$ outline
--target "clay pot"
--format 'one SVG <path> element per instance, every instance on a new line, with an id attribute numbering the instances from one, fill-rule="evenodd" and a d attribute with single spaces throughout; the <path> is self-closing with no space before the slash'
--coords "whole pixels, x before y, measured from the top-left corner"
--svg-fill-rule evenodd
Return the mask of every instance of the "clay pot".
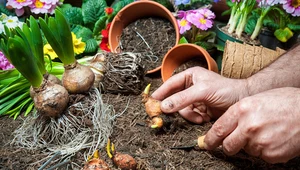
<path id="1" fill-rule="evenodd" d="M 161 75 L 163 82 L 164 82 L 172 76 L 174 72 L 179 66 L 192 59 L 197 58 L 203 59 L 204 58 L 207 63 L 208 69 L 209 70 L 216 72 L 218 72 L 218 67 L 216 62 L 209 54 L 206 50 L 199 46 L 198 45 L 186 43 L 187 44 L 181 44 L 174 47 L 168 51 L 163 60 L 162 65 L 161 71 Z"/>
<path id="2" fill-rule="evenodd" d="M 177 45 L 179 41 L 180 37 L 179 30 L 176 19 L 169 10 L 162 5 L 154 1 L 146 0 L 139 0 L 141 1 L 136 1 L 129 4 L 120 10 L 114 18 L 111 24 L 109 32 L 109 45 L 111 49 L 112 52 L 118 53 L 121 51 L 118 49 L 119 43 L 119 38 L 121 37 L 122 31 L 127 26 L 131 23 L 139 19 L 146 17 L 159 17 L 168 19 L 172 24 L 174 27 L 176 34 L 176 40 L 175 45 Z M 161 66 L 158 67 L 152 70 L 147 71 L 147 73 L 153 73 L 160 70 Z"/>

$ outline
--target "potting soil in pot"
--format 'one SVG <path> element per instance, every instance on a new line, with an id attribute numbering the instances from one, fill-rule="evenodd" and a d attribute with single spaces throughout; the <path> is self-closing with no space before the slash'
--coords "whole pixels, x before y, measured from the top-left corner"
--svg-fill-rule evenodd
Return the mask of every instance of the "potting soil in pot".
<path id="1" fill-rule="evenodd" d="M 122 52 L 126 52 L 141 53 L 142 60 L 146 71 L 152 70 L 160 66 L 162 62 L 164 56 L 170 48 L 171 49 L 176 43 L 176 35 L 175 30 L 172 24 L 168 20 L 161 18 L 157 18 L 152 17 L 146 18 L 139 19 L 134 22 L 130 24 L 124 29 L 120 38 L 120 48 Z"/>
<path id="2" fill-rule="evenodd" d="M 199 58 L 196 58 L 189 60 L 182 64 L 177 68 L 174 70 L 173 75 L 183 71 L 189 68 L 198 66 L 201 67 L 208 69 L 206 68 L 208 68 L 207 61 L 204 59 Z"/>

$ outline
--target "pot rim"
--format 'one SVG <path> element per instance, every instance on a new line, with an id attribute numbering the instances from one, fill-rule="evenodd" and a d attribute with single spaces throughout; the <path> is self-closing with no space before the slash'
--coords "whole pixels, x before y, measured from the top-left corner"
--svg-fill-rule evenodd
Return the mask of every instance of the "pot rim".
<path id="1" fill-rule="evenodd" d="M 206 69 L 216 72 L 218 72 L 218 67 L 216 62 L 205 49 L 197 45 L 189 43 L 185 43 L 183 44 L 179 44 L 175 46 L 171 49 L 168 52 L 164 57 L 162 64 L 161 72 L 161 76 L 163 81 L 164 82 L 172 76 L 171 71 L 173 72 L 176 68 L 185 62 L 195 57 L 200 56 L 204 57 L 204 58 L 207 63 L 208 68 Z M 182 51 L 183 49 L 184 48 L 188 48 L 189 52 L 185 53 L 181 53 L 183 55 L 188 58 L 184 59 L 180 59 L 180 61 L 176 60 L 176 58 L 172 58 L 172 60 L 169 59 L 169 57 L 176 56 L 178 60 L 178 55 L 181 55 L 178 52 L 178 50 Z M 167 68 L 168 66 L 172 62 L 173 65 L 171 69 Z M 192 52 L 191 48 L 192 48 L 197 51 L 197 55 L 195 55 L 195 51 Z M 172 55 L 172 53 L 175 53 L 175 55 Z M 176 66 L 174 68 L 174 62 Z"/>
<path id="2" fill-rule="evenodd" d="M 156 12 L 158 11 L 152 11 L 150 12 L 154 14 L 153 16 L 156 16 L 164 18 L 168 20 L 174 26 L 176 38 L 174 46 L 176 46 L 178 43 L 180 39 L 179 29 L 176 18 L 175 17 L 168 9 L 159 3 L 154 1 L 146 0 L 139 0 L 141 1 L 136 1 L 129 4 L 122 8 L 116 15 L 111 23 L 111 26 L 109 32 L 109 45 L 111 48 L 111 52 L 118 53 L 119 51 L 117 47 L 115 47 L 114 42 L 113 38 L 115 38 L 117 37 L 118 41 L 117 39 L 118 42 L 121 34 L 118 34 L 117 32 L 117 36 L 114 36 L 113 37 L 113 32 L 116 26 L 116 23 L 120 23 L 120 22 L 124 16 L 124 11 L 128 11 L 134 6 L 143 4 L 146 5 L 151 5 L 161 9 L 164 13 L 163 16 L 160 16 L 156 15 Z M 161 68 L 161 63 L 160 66 L 157 67 L 151 70 L 149 70 L 145 73 L 147 74 L 154 73 L 160 70 Z M 122 27 L 123 30 L 128 24 L 123 24 Z M 144 17 L 146 16 L 141 16 L 143 17 L 135 17 L 138 18 L 133 20 L 136 20 Z M 149 18 L 150 17 L 153 15 L 149 14 L 151 15 L 148 14 Z M 132 23 L 131 21 L 129 24 Z M 144 7 L 147 8 L 147 7 L 148 6 Z M 132 10 L 131 13 L 133 12 Z"/>

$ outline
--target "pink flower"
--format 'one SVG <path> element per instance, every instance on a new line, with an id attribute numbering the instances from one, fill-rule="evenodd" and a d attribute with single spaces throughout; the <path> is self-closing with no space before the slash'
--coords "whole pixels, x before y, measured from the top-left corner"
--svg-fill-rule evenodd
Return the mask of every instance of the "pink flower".
<path id="1" fill-rule="evenodd" d="M 186 31 L 191 29 L 191 23 L 189 21 L 188 22 L 186 18 L 181 18 L 183 19 L 177 20 L 177 22 L 179 27 L 180 33 L 181 34 L 185 33 Z"/>
<path id="2" fill-rule="evenodd" d="M 0 69 L 2 70 L 6 70 L 14 68 L 14 67 L 7 59 L 1 51 L 0 52 Z"/>
<path id="3" fill-rule="evenodd" d="M 24 14 L 24 7 L 31 5 L 33 3 L 32 0 L 8 0 L 6 4 L 6 6 L 10 6 L 15 9 L 15 12 L 17 16 L 20 16 Z"/>
<path id="4" fill-rule="evenodd" d="M 50 11 L 53 10 L 52 7 L 52 5 L 41 1 L 42 0 L 35 0 L 32 2 L 34 3 L 29 6 L 31 10 L 31 12 L 35 13 L 36 14 L 40 14 L 40 13 L 44 14 L 49 12 L 50 9 Z"/>
<path id="5" fill-rule="evenodd" d="M 59 2 L 59 0 L 40 0 L 41 2 L 53 5 L 57 5 Z"/>
<path id="6" fill-rule="evenodd" d="M 300 16 L 300 2 L 297 0 L 281 0 L 280 3 L 283 4 L 283 9 L 285 9 L 285 11 L 293 16 Z"/>
<path id="7" fill-rule="evenodd" d="M 13 8 L 18 9 L 22 9 L 23 7 L 31 5 L 33 3 L 32 0 L 7 0 L 7 2 L 6 6 L 11 6 Z"/>
<path id="8" fill-rule="evenodd" d="M 177 17 L 180 19 L 185 18 L 187 13 L 186 11 L 180 10 L 177 12 Z"/>
<path id="9" fill-rule="evenodd" d="M 198 12 L 202 15 L 207 19 L 215 19 L 216 16 L 215 15 L 212 11 L 206 8 L 201 8 L 203 9 L 200 9 L 196 12 Z"/>
<path id="10" fill-rule="evenodd" d="M 206 30 L 212 27 L 213 25 L 213 24 L 212 20 L 205 18 L 205 16 L 201 14 L 199 12 L 197 13 L 193 13 L 189 15 L 187 15 L 187 20 L 197 27 L 198 28 L 202 30 Z"/>

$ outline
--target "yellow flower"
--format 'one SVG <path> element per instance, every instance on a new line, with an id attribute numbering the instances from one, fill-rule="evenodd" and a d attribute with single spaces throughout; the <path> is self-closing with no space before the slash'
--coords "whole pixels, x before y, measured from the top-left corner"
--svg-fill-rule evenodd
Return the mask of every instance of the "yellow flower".
<path id="1" fill-rule="evenodd" d="M 83 53 L 85 49 L 86 44 L 85 43 L 81 41 L 81 38 L 77 39 L 75 34 L 72 32 L 73 45 L 74 49 L 74 53 L 77 55 Z"/>
<path id="2" fill-rule="evenodd" d="M 50 44 L 46 44 L 45 46 L 44 44 L 43 50 L 45 55 L 49 55 L 52 60 L 58 57 L 54 50 L 52 48 Z"/>

